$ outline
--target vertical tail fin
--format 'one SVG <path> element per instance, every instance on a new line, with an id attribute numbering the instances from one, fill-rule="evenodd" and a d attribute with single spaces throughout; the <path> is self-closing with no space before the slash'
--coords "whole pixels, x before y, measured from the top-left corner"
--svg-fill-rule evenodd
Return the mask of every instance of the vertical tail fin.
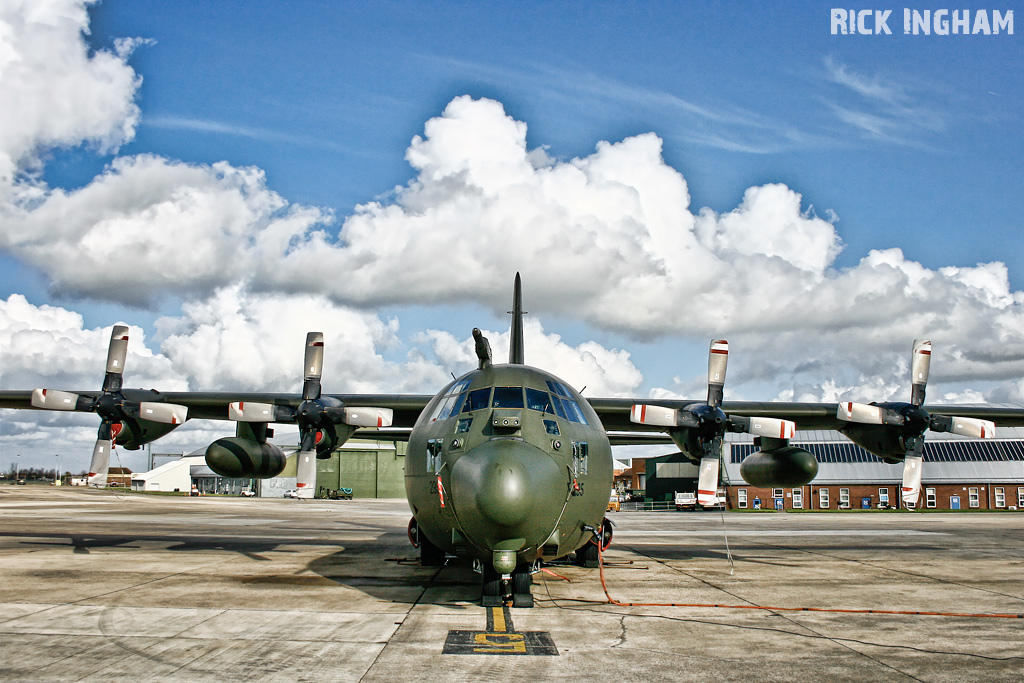
<path id="1" fill-rule="evenodd" d="M 524 355 L 523 322 L 524 311 L 522 309 L 521 276 L 517 271 L 515 278 L 514 285 L 513 308 L 509 313 L 513 316 L 510 335 L 510 341 L 509 364 L 525 364 Z"/>

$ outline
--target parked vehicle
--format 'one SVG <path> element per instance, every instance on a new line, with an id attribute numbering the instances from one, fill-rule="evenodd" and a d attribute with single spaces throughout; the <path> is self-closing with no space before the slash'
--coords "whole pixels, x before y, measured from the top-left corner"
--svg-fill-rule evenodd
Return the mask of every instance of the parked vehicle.
<path id="1" fill-rule="evenodd" d="M 697 497 L 696 493 L 686 492 L 675 492 L 675 507 L 677 511 L 686 510 L 684 509 L 692 510 L 697 508 Z"/>

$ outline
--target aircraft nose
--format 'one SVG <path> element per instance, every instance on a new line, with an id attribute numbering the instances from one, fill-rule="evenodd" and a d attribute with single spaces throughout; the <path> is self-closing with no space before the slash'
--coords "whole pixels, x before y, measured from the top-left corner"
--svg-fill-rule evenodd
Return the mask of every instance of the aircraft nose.
<path id="1" fill-rule="evenodd" d="M 537 478 L 549 474 L 548 469 L 552 466 L 551 459 L 544 453 L 535 447 L 520 441 L 508 440 L 495 440 L 474 448 L 459 458 L 452 469 L 451 480 L 453 500 L 458 501 L 460 509 L 467 505 L 492 524 L 502 527 L 516 527 L 527 519 L 534 504 L 535 494 L 544 484 Z"/>

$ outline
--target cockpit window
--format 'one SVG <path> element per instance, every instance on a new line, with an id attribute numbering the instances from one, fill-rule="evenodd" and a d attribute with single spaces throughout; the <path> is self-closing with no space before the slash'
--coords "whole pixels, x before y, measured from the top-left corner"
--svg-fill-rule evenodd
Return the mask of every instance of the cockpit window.
<path id="1" fill-rule="evenodd" d="M 558 396 L 569 398 L 571 398 L 572 394 L 570 390 L 562 383 L 552 380 L 547 380 L 547 384 L 552 393 Z"/>
<path id="2" fill-rule="evenodd" d="M 587 425 L 588 423 L 579 406 L 576 401 L 568 399 L 562 399 L 566 412 L 570 421 Z"/>
<path id="3" fill-rule="evenodd" d="M 553 409 L 547 392 L 530 388 L 526 388 L 526 404 L 529 409 L 548 414 L 555 414 Z"/>
<path id="4" fill-rule="evenodd" d="M 453 395 L 461 392 L 465 390 L 470 384 L 472 380 L 466 379 L 455 383 L 449 388 L 445 395 Z"/>
<path id="5" fill-rule="evenodd" d="M 464 404 L 462 411 L 467 412 L 484 409 L 488 407 L 490 403 L 491 387 L 474 390 L 468 393 L 468 398 Z"/>
<path id="6" fill-rule="evenodd" d="M 562 403 L 562 399 L 556 395 L 551 397 L 555 412 L 557 416 L 563 419 L 568 420 L 569 418 L 566 413 Z"/>
<path id="7" fill-rule="evenodd" d="M 492 404 L 493 408 L 524 408 L 523 393 L 523 387 L 495 387 Z"/>
<path id="8" fill-rule="evenodd" d="M 447 399 L 437 419 L 445 419 L 460 412 L 461 412 L 463 404 L 466 399 L 466 393 L 461 393 L 456 396 L 452 396 Z"/>

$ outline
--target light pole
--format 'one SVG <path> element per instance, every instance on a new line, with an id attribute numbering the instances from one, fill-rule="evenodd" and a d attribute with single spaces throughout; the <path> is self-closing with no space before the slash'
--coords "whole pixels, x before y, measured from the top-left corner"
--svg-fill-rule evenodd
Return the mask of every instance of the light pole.
<path id="1" fill-rule="evenodd" d="M 59 485 L 59 480 L 60 458 L 60 454 L 55 454 L 56 461 L 55 476 L 54 482 L 55 486 Z"/>
<path id="2" fill-rule="evenodd" d="M 20 478 L 20 454 L 17 454 L 16 469 L 16 473 L 15 480 L 16 482 L 21 479 Z"/>

